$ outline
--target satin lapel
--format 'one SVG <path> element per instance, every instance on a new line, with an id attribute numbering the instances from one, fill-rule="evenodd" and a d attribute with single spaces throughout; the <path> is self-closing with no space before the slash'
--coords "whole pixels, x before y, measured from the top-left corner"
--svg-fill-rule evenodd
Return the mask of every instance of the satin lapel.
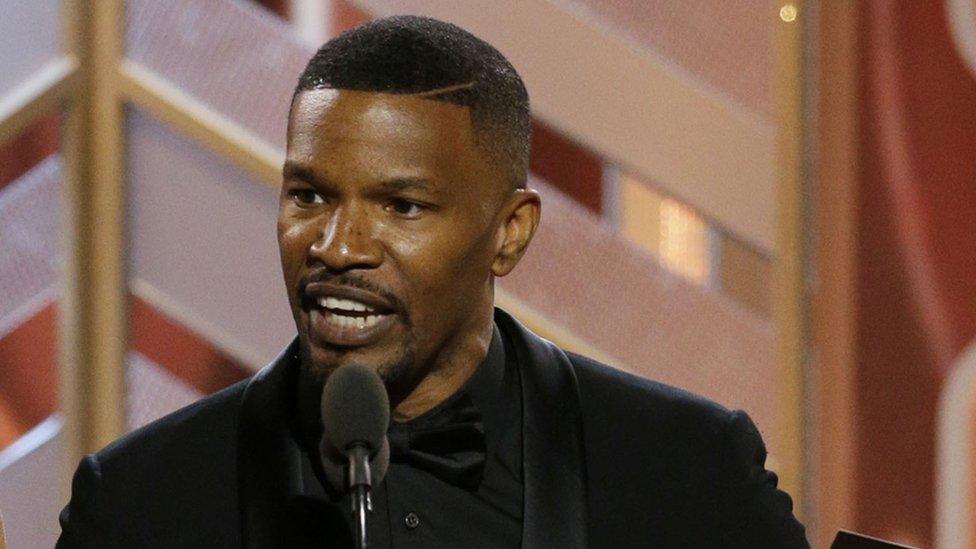
<path id="1" fill-rule="evenodd" d="M 290 534 L 286 529 L 289 498 L 301 490 L 301 454 L 298 446 L 290 434 L 287 426 L 289 361 L 296 351 L 298 342 L 293 342 L 270 364 L 257 373 L 248 384 L 242 397 L 240 422 L 238 432 L 238 482 L 243 543 L 245 547 L 254 548 L 280 547 Z"/>
<path id="2" fill-rule="evenodd" d="M 527 549 L 556 547 L 565 548 L 585 548 L 587 543 L 586 479 L 579 394 L 575 373 L 567 355 L 554 345 L 530 332 L 504 311 L 496 308 L 496 320 L 504 332 L 508 334 L 515 349 L 522 383 L 523 417 L 523 462 L 524 494 L 522 548 Z"/>

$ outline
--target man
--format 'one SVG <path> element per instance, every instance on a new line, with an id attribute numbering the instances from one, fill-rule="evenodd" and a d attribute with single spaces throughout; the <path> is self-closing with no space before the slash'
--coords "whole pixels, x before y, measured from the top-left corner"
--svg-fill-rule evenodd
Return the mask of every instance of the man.
<path id="1" fill-rule="evenodd" d="M 72 500 L 63 512 L 60 546 L 161 547 L 342 547 L 350 545 L 349 499 L 327 481 L 317 450 L 322 428 L 318 402 L 327 376 L 342 364 L 364 364 L 380 374 L 389 394 L 394 419 L 388 434 L 392 461 L 384 481 L 374 488 L 368 535 L 374 547 L 805 547 L 803 528 L 792 516 L 789 496 L 776 489 L 776 476 L 764 469 L 765 449 L 748 417 L 670 387 L 636 378 L 554 347 L 493 306 L 493 280 L 512 271 L 528 246 L 540 218 L 540 195 L 525 188 L 530 124 L 527 92 L 514 69 L 497 50 L 455 26 L 425 18 L 398 17 L 379 20 L 344 33 L 321 48 L 301 76 L 291 109 L 277 229 L 284 277 L 299 337 L 259 374 L 129 435 L 82 461 L 74 479 Z"/>

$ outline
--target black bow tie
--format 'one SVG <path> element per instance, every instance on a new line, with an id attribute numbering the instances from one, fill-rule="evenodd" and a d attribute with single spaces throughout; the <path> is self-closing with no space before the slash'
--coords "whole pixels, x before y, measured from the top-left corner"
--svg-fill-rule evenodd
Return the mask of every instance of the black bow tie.
<path id="1" fill-rule="evenodd" d="M 388 431 L 391 463 L 405 463 L 429 473 L 444 481 L 470 491 L 476 490 L 481 483 L 486 457 L 484 431 L 480 414 L 467 394 L 463 393 L 441 410 L 406 423 L 392 423 Z"/>

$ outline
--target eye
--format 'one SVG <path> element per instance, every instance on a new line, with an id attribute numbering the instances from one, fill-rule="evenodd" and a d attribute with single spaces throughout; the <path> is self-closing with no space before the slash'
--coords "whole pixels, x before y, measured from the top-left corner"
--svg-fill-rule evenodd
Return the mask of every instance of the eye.
<path id="1" fill-rule="evenodd" d="M 387 210 L 407 218 L 416 218 L 422 213 L 424 209 L 423 205 L 417 203 L 403 198 L 395 198 L 390 201 L 386 208 Z"/>
<path id="2" fill-rule="evenodd" d="M 288 190 L 288 196 L 296 203 L 301 206 L 316 204 L 321 204 L 325 202 L 322 196 L 313 190 L 308 188 L 296 188 Z"/>

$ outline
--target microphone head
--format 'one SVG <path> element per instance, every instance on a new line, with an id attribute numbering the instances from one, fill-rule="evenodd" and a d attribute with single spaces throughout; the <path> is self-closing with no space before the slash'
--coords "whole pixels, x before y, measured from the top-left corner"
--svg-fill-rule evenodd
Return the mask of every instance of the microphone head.
<path id="1" fill-rule="evenodd" d="M 371 456 L 375 455 L 382 447 L 389 424 L 390 414 L 389 400 L 385 386 L 379 376 L 370 368 L 359 365 L 346 365 L 338 368 L 330 375 L 324 387 L 321 402 L 321 411 L 323 427 L 323 441 L 345 455 L 352 446 L 359 444 L 366 446 Z"/>

